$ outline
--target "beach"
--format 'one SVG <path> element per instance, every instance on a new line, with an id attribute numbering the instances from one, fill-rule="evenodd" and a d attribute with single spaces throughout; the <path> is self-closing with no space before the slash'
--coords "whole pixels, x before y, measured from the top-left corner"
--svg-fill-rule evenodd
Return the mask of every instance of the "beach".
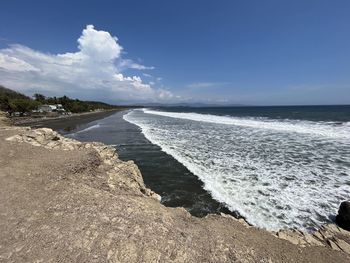
<path id="1" fill-rule="evenodd" d="M 259 263 L 350 263 L 350 58 L 349 1 L 321 1 L 230 1 L 221 2 L 207 1 L 60 1 L 26 1 L 12 0 L 1 3 L 0 58 L 0 263 L 90 262 L 95 263 L 215 263 L 220 262 Z"/>
<path id="2" fill-rule="evenodd" d="M 21 125 L 27 125 L 33 128 L 45 127 L 49 127 L 63 135 L 82 141 L 97 141 L 102 142 L 117 149 L 119 158 L 124 161 L 133 160 L 138 166 L 143 176 L 144 181 L 147 186 L 154 190 L 162 196 L 162 204 L 171 207 L 183 207 L 194 216 L 203 217 L 211 213 L 221 213 L 229 214 L 237 218 L 243 218 L 237 212 L 228 210 L 225 205 L 213 199 L 210 194 L 203 187 L 203 183 L 183 165 L 156 145 L 152 144 L 142 133 L 139 127 L 124 120 L 123 116 L 131 110 L 121 110 L 119 111 L 94 113 L 55 119 L 43 119 L 39 121 L 22 123 Z M 113 123 L 113 129 L 103 131 L 103 126 L 109 123 Z"/>
<path id="3" fill-rule="evenodd" d="M 88 112 L 69 115 L 62 115 L 58 117 L 36 118 L 17 118 L 13 119 L 13 124 L 20 126 L 27 126 L 34 127 L 38 128 L 45 127 L 51 128 L 55 130 L 59 130 L 63 132 L 68 132 L 73 129 L 77 128 L 80 125 L 88 123 L 109 116 L 120 110 L 104 110 L 102 111 Z"/>
<path id="4" fill-rule="evenodd" d="M 102 142 L 117 149 L 119 158 L 124 161 L 133 160 L 138 166 L 143 176 L 145 184 L 162 196 L 162 204 L 172 207 L 183 207 L 193 215 L 201 217 L 211 213 L 222 213 L 230 214 L 238 218 L 240 217 L 238 214 L 229 210 L 221 203 L 213 199 L 209 193 L 203 187 L 203 183 L 183 165 L 170 155 L 162 151 L 160 147 L 151 143 L 142 133 L 139 127 L 124 120 L 123 116 L 129 112 L 129 110 L 124 111 L 118 111 L 101 119 L 90 122 L 90 118 L 82 120 L 78 123 L 71 122 L 70 126 L 70 130 L 65 129 L 66 123 L 65 119 L 56 120 L 55 126 L 51 128 L 68 137 L 82 141 L 95 141 Z"/>
<path id="5" fill-rule="evenodd" d="M 50 129 L 33 129 L 2 124 L 0 130 L 0 146 L 2 150 L 0 154 L 1 169 L 0 176 L 1 182 L 0 229 L 2 236 L 0 243 L 0 258 L 6 262 L 35 261 L 134 262 L 288 262 L 350 262 L 346 243 L 349 233 L 331 224 L 324 227 L 313 234 L 291 231 L 270 232 L 250 226 L 244 221 L 225 214 L 208 216 L 201 218 L 191 216 L 184 208 L 170 208 L 160 204 L 158 195 L 144 185 L 141 173 L 133 162 L 121 161 L 113 148 L 100 143 L 81 142 L 63 137 Z"/>

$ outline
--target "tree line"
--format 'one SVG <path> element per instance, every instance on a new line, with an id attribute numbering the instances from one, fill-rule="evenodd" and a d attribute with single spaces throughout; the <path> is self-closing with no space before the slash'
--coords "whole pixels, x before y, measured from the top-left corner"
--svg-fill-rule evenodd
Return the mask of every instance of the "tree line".
<path id="1" fill-rule="evenodd" d="M 69 111 L 75 113 L 83 112 L 92 111 L 99 109 L 114 109 L 122 107 L 108 104 L 106 103 L 94 101 L 84 101 L 77 99 L 72 99 L 66 96 L 60 97 L 45 97 L 44 95 L 40 94 L 34 94 L 34 101 L 38 103 L 40 104 L 38 105 L 47 104 L 61 104 L 66 111 Z"/>
<path id="2" fill-rule="evenodd" d="M 12 113 L 12 112 L 27 113 L 38 108 L 40 105 L 47 104 L 62 104 L 63 108 L 67 111 L 74 113 L 93 111 L 99 109 L 114 109 L 125 108 L 125 106 L 121 106 L 111 105 L 106 103 L 94 101 L 84 101 L 77 99 L 72 99 L 66 96 L 58 97 L 47 97 L 41 94 L 36 93 L 32 98 L 4 87 L 0 86 L 0 110 Z"/>

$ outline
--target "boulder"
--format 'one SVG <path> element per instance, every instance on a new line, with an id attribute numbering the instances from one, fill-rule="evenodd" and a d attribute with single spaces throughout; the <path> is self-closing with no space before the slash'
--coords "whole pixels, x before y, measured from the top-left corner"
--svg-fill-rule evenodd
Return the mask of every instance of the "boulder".
<path id="1" fill-rule="evenodd" d="M 350 231 L 350 201 L 345 201 L 341 203 L 341 204 L 338 211 L 338 215 L 336 217 L 336 222 L 340 227 L 349 231 Z"/>

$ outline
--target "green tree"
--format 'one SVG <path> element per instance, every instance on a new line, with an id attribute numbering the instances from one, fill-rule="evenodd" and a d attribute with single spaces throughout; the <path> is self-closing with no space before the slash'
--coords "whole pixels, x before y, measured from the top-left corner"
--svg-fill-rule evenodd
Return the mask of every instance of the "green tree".
<path id="1" fill-rule="evenodd" d="M 44 95 L 37 93 L 35 93 L 34 96 L 33 96 L 35 100 L 43 104 L 46 102 L 46 97 Z"/>
<path id="2" fill-rule="evenodd" d="M 9 111 L 11 110 L 9 98 L 6 96 L 0 96 L 0 110 L 5 111 Z"/>
<path id="3" fill-rule="evenodd" d="M 34 103 L 33 105 L 32 101 L 23 99 L 15 99 L 10 102 L 10 106 L 12 111 L 19 112 L 22 114 L 26 112 L 28 112 L 35 108 Z"/>

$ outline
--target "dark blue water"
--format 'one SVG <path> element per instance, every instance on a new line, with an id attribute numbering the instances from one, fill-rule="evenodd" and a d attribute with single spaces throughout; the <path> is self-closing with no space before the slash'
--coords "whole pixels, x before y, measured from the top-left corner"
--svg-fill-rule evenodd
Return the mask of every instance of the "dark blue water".
<path id="1" fill-rule="evenodd" d="M 261 117 L 275 119 L 281 119 L 304 120 L 315 121 L 350 122 L 350 105 L 330 105 L 328 106 L 254 106 L 220 107 L 200 107 L 202 108 L 194 107 L 160 107 L 154 109 L 175 112 L 193 112 L 205 114 L 211 114 L 223 116 L 250 117 Z"/>

